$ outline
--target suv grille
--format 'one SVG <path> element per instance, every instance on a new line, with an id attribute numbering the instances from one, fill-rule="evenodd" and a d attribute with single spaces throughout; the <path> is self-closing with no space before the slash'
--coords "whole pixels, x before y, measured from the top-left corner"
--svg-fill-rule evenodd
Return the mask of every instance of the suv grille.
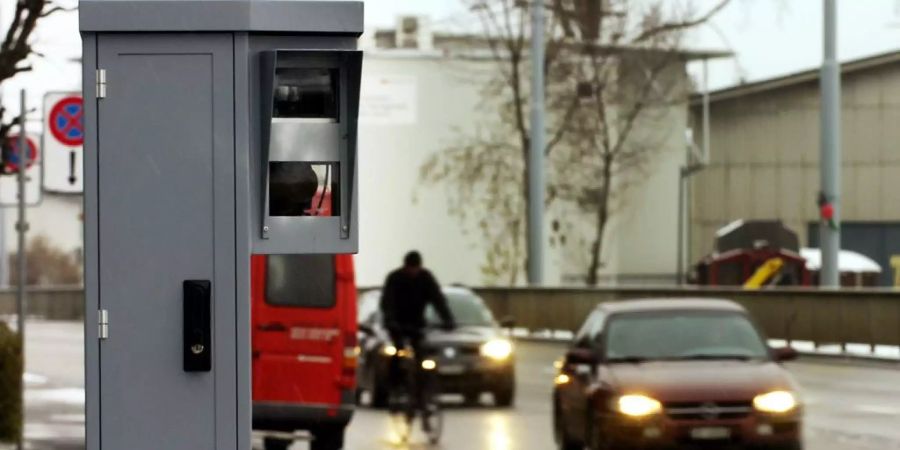
<path id="1" fill-rule="evenodd" d="M 673 419 L 680 420 L 706 420 L 737 419 L 746 417 L 753 411 L 752 402 L 748 401 L 731 401 L 729 402 L 673 402 L 664 404 L 664 410 L 667 416 Z"/>

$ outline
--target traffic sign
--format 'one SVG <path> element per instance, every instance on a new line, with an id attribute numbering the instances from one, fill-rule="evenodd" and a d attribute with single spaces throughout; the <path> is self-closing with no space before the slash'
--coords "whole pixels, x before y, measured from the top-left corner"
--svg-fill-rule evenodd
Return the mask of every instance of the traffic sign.
<path id="1" fill-rule="evenodd" d="M 10 148 L 10 152 L 6 161 L 4 161 L 6 165 L 5 172 L 8 173 L 15 173 L 19 170 L 21 152 L 19 148 L 20 143 L 20 139 L 19 135 L 9 135 L 7 138 L 7 144 Z M 26 169 L 30 169 L 39 158 L 37 145 L 31 137 L 26 136 L 26 145 L 28 149 L 28 156 Z"/>
<path id="2" fill-rule="evenodd" d="M 84 140 L 84 107 L 81 92 L 50 92 L 44 96 L 44 129 L 42 150 L 44 163 L 43 186 L 46 191 L 60 193 L 79 193 L 83 191 L 83 159 L 82 148 Z"/>
<path id="3" fill-rule="evenodd" d="M 54 138 L 64 145 L 75 147 L 79 147 L 83 145 L 84 134 L 83 117 L 83 102 L 81 96 L 75 96 L 74 95 L 62 99 L 54 105 L 49 114 L 49 127 Z"/>
<path id="4" fill-rule="evenodd" d="M 40 136 L 30 133 L 25 137 L 29 151 L 29 158 L 25 172 L 26 181 L 25 188 L 25 201 L 28 206 L 35 206 L 40 203 L 42 192 L 42 168 L 43 156 L 40 148 L 37 144 L 40 140 Z M 7 166 L 4 171 L 11 174 L 0 176 L 0 206 L 15 207 L 18 203 L 18 189 L 16 171 L 19 165 L 19 134 L 9 134 L 7 138 L 11 146 L 10 161 L 7 161 Z"/>

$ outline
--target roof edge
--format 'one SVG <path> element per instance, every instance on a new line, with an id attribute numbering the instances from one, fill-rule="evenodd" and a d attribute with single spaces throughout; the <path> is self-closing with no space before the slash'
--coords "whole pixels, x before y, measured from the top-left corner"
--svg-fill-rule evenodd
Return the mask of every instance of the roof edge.
<path id="1" fill-rule="evenodd" d="M 79 7 L 79 28 L 81 32 L 208 32 L 212 31 L 235 32 L 280 32 L 360 35 L 364 32 L 363 14 L 365 5 L 360 1 L 340 1 L 221 0 L 81 0 Z"/>
<path id="2" fill-rule="evenodd" d="M 820 75 L 820 68 L 815 68 L 748 83 L 736 85 L 712 91 L 708 94 L 710 103 L 728 100 L 738 97 L 760 93 L 817 81 Z M 900 63 L 900 50 L 891 52 L 882 53 L 844 62 L 841 63 L 841 74 L 847 74 L 857 72 L 894 63 Z M 703 93 L 699 92 L 691 95 L 690 106 L 701 106 Z"/>

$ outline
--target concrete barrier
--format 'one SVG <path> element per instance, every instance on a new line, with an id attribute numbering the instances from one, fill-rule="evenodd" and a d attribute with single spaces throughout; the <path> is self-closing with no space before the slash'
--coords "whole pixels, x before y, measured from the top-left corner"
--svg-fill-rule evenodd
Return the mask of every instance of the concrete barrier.
<path id="1" fill-rule="evenodd" d="M 663 288 L 609 288 L 585 289 L 551 288 L 475 288 L 498 318 L 509 316 L 516 318 L 517 326 L 533 331 L 552 330 L 577 330 L 592 309 L 599 303 L 638 298 L 723 298 L 733 300 L 745 306 L 770 338 L 791 341 L 809 341 L 817 345 L 834 344 L 858 344 L 900 346 L 900 291 L 884 290 L 855 290 L 823 291 L 804 289 L 745 291 L 737 289 Z M 29 288 L 27 304 L 29 315 L 50 320 L 83 320 L 83 291 L 81 287 Z M 0 289 L 0 315 L 13 315 L 16 310 L 15 289 Z"/>
<path id="2" fill-rule="evenodd" d="M 515 318 L 518 326 L 534 331 L 549 330 L 565 330 L 576 331 L 591 310 L 599 303 L 639 298 L 721 298 L 733 300 L 743 305 L 770 338 L 791 341 L 809 341 L 816 345 L 831 344 L 858 344 L 900 346 L 900 292 L 889 290 L 855 290 L 823 291 L 808 289 L 795 289 L 746 291 L 737 289 L 663 288 L 540 289 L 526 288 L 481 288 L 477 290 L 498 318 L 510 316 Z"/>
<path id="3" fill-rule="evenodd" d="M 62 287 L 31 287 L 27 289 L 26 307 L 28 316 L 37 317 L 49 320 L 83 320 L 84 314 L 84 297 L 83 286 L 64 286 Z M 0 316 L 8 316 L 16 313 L 16 290 L 11 288 L 0 289 Z"/>

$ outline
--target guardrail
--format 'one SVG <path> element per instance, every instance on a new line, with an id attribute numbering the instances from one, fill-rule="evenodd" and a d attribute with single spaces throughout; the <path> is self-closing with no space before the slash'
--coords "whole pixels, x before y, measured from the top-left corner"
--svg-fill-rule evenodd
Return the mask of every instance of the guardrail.
<path id="1" fill-rule="evenodd" d="M 734 289 L 676 288 L 603 288 L 593 289 L 517 288 L 481 288 L 476 290 L 499 319 L 508 315 L 516 319 L 517 325 L 533 332 L 545 330 L 563 330 L 576 331 L 593 308 L 599 303 L 638 298 L 720 298 L 733 300 L 743 305 L 770 338 L 788 341 L 810 341 L 816 346 L 826 344 L 856 344 L 900 346 L 900 291 L 886 290 L 834 290 L 790 289 L 749 291 Z"/>

